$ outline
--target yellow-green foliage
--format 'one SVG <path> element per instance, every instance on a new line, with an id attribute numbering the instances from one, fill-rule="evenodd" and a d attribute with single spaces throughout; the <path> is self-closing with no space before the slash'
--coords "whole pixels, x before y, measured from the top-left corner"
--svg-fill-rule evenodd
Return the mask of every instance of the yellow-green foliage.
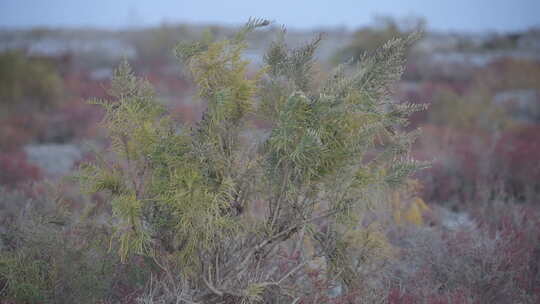
<path id="1" fill-rule="evenodd" d="M 273 264 L 275 246 L 292 239 L 301 231 L 318 242 L 315 251 L 346 271 L 337 277 L 348 283 L 360 264 L 375 257 L 388 258 L 389 252 L 384 236 L 371 228 L 358 228 L 360 216 L 389 191 L 420 166 L 407 154 L 416 134 L 403 133 L 398 127 L 406 124 L 408 115 L 421 107 L 395 103 L 391 97 L 393 84 L 403 72 L 405 49 L 415 38 L 395 39 L 384 44 L 375 55 L 363 58 L 353 71 L 341 65 L 320 88 L 313 80 L 314 54 L 321 37 L 296 49 L 289 49 L 280 37 L 265 55 L 265 66 L 253 77 L 249 76 L 248 63 L 243 57 L 246 35 L 257 28 L 268 25 L 267 20 L 250 20 L 235 36 L 223 41 L 204 40 L 200 42 L 179 44 L 175 51 L 198 84 L 199 96 L 209 103 L 201 121 L 193 128 L 175 124 L 156 100 L 149 84 L 133 76 L 127 64 L 123 63 L 115 74 L 111 92 L 112 101 L 98 101 L 106 110 L 104 123 L 111 141 L 111 155 L 100 157 L 95 164 L 83 166 L 80 183 L 90 192 L 107 191 L 113 212 L 116 240 L 123 260 L 132 254 L 151 255 L 164 269 L 171 260 L 196 287 L 204 286 L 200 301 L 220 301 L 227 297 L 249 302 L 258 302 L 265 297 L 286 279 L 272 278 L 263 267 Z M 246 114 L 251 112 L 263 116 L 273 128 L 257 139 L 245 124 Z M 263 218 L 246 213 L 258 201 L 265 205 L 266 212 Z M 325 232 L 318 231 L 316 222 L 325 220 L 328 226 Z M 305 259 L 316 259 L 314 252 Z"/>
<path id="2" fill-rule="evenodd" d="M 155 99 L 154 93 L 147 82 L 135 78 L 125 61 L 117 71 L 113 80 L 111 94 L 116 99 L 111 101 L 94 101 L 105 108 L 106 112 L 103 124 L 108 130 L 111 143 L 111 150 L 115 157 L 113 162 L 102 159 L 96 164 L 83 166 L 81 180 L 83 187 L 89 192 L 108 190 L 111 196 L 110 200 L 114 216 L 119 221 L 116 226 L 116 234 L 119 240 L 121 257 L 125 259 L 130 253 L 153 254 L 159 241 L 163 241 L 166 250 L 177 251 L 179 255 L 187 260 L 196 258 L 195 250 L 199 245 L 212 246 L 215 236 L 225 232 L 236 224 L 220 215 L 230 196 L 229 180 L 225 179 L 216 184 L 205 178 L 199 158 L 191 146 L 193 144 L 187 130 L 174 125 L 162 106 Z"/>
<path id="3" fill-rule="evenodd" d="M 423 218 L 424 214 L 430 210 L 424 201 L 419 197 L 415 195 L 418 192 L 420 185 L 417 180 L 408 180 L 404 187 L 396 190 L 392 193 L 391 200 L 393 218 L 396 224 L 400 225 L 413 224 L 419 226 L 423 225 L 424 222 Z"/>
<path id="4" fill-rule="evenodd" d="M 28 106 L 35 107 L 40 110 L 46 109 L 59 103 L 62 90 L 62 81 L 57 71 L 47 62 L 35 59 L 30 59 L 17 52 L 5 52 L 0 55 L 0 111 L 11 111 L 15 109 L 21 109 L 28 110 Z"/>
<path id="5" fill-rule="evenodd" d="M 430 209 L 421 198 L 416 197 L 411 202 L 397 201 L 394 204 L 394 209 L 393 214 L 395 222 L 400 225 L 408 223 L 409 224 L 414 224 L 420 226 L 423 224 L 423 214 Z"/>
<path id="6" fill-rule="evenodd" d="M 446 125 L 453 128 L 465 130 L 476 129 L 490 131 L 501 130 L 506 128 L 511 125 L 511 121 L 509 113 L 500 106 L 496 105 L 492 102 L 494 94 L 486 87 L 477 86 L 464 95 L 460 95 L 453 92 L 443 90 L 437 94 L 431 108 L 429 117 L 432 122 L 436 124 Z"/>
<path id="7" fill-rule="evenodd" d="M 450 90 L 440 90 L 434 97 L 429 114 L 429 118 L 432 123 L 449 126 L 455 129 L 462 130 L 500 131 L 514 127 L 522 122 L 520 118 L 523 114 L 518 115 L 517 120 L 509 104 L 500 104 L 495 101 L 498 93 L 517 90 L 533 91 L 538 90 L 540 86 L 537 80 L 540 76 L 540 67 L 537 63 L 524 60 L 507 60 L 480 70 L 466 91 L 460 94 Z M 524 105 L 528 116 L 533 118 L 538 116 L 538 106 L 530 105 Z"/>

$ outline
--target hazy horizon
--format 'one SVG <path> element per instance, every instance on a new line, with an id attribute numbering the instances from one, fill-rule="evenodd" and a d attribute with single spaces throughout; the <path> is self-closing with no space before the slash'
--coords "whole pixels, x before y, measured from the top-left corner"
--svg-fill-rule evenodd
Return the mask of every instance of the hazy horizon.
<path id="1" fill-rule="evenodd" d="M 351 29 L 370 24 L 375 16 L 389 16 L 398 18 L 413 17 L 426 18 L 428 29 L 437 31 L 482 32 L 505 32 L 518 31 L 540 26 L 540 0 L 520 0 L 512 2 L 501 0 L 463 0 L 447 1 L 413 0 L 403 3 L 388 0 L 368 1 L 339 0 L 335 1 L 314 0 L 310 1 L 288 1 L 278 0 L 267 2 L 240 0 L 232 1 L 212 1 L 208 0 L 190 1 L 163 0 L 159 1 L 125 0 L 109 1 L 105 0 L 85 1 L 50 0 L 3 0 L 0 4 L 0 28 L 27 29 L 36 27 L 65 28 L 74 28 L 88 27 L 106 29 L 114 29 L 153 26 L 165 23 L 184 23 L 233 25 L 242 24 L 251 16 L 266 18 L 295 29 L 305 29 L 321 27 L 344 27 Z"/>

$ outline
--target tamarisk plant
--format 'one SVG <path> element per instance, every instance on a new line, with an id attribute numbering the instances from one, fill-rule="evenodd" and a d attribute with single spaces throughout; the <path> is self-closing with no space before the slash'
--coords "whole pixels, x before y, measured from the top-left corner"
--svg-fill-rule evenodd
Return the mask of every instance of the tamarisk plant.
<path id="1" fill-rule="evenodd" d="M 361 246 L 350 240 L 370 240 L 370 237 L 346 237 L 355 233 L 369 233 L 359 223 L 371 205 L 384 201 L 384 195 L 420 167 L 408 154 L 416 134 L 399 131 L 417 106 L 394 102 L 391 97 L 393 84 L 403 72 L 404 50 L 416 37 L 391 40 L 371 56 L 365 56 L 355 67 L 345 64 L 337 68 L 320 87 L 314 84 L 315 52 L 320 42 L 320 37 L 298 48 L 289 49 L 284 42 L 284 28 L 264 57 L 264 66 L 255 74 L 248 72 L 248 62 L 241 54 L 247 46 L 246 37 L 253 30 L 269 25 L 267 20 L 251 19 L 234 37 L 220 41 L 206 40 L 178 45 L 175 52 L 197 84 L 199 95 L 208 105 L 201 121 L 195 126 L 178 125 L 156 100 L 153 90 L 145 81 L 135 77 L 126 63 L 122 63 L 115 73 L 111 90 L 112 101 L 95 101 L 107 111 L 103 123 L 108 132 L 114 158 L 99 157 L 97 162 L 82 167 L 81 183 L 88 192 L 108 191 L 113 217 L 114 241 L 123 260 L 132 255 L 151 255 L 169 279 L 184 284 L 178 299 L 187 303 L 298 303 L 307 290 L 302 284 L 302 277 L 310 263 L 317 259 L 325 261 L 324 271 L 346 290 L 352 290 L 364 279 L 357 271 L 366 263 L 359 254 L 348 254 L 350 248 Z M 267 120 L 272 127 L 262 134 L 251 131 L 248 121 L 254 114 Z M 297 254 L 295 262 L 287 267 L 278 267 L 281 249 Z M 308 252 L 303 245 L 309 239 L 315 249 Z M 264 214 L 255 210 L 257 206 L 264 206 Z"/>

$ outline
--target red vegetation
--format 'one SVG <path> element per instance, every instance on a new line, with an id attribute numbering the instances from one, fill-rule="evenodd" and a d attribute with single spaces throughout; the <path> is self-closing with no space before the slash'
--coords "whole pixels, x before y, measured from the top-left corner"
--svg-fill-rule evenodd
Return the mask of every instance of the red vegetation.
<path id="1" fill-rule="evenodd" d="M 41 176 L 39 168 L 28 163 L 24 152 L 20 151 L 15 151 L 6 153 L 4 152 L 0 153 L 0 185 L 4 185 L 13 188 L 23 183 L 34 181 L 38 180 Z"/>
<path id="2" fill-rule="evenodd" d="M 500 173 L 498 174 L 504 174 L 508 191 L 517 196 L 540 193 L 540 125 L 531 125 L 507 131 L 503 133 L 497 143 L 496 150 L 496 155 L 497 167 Z"/>

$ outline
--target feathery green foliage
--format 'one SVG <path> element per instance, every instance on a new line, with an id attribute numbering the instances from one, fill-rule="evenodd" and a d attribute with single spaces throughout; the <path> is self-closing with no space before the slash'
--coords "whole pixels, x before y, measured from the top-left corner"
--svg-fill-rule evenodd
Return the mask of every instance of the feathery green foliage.
<path id="1" fill-rule="evenodd" d="M 269 24 L 266 20 L 252 19 L 235 36 L 223 41 L 204 40 L 199 42 L 179 44 L 175 51 L 198 86 L 200 98 L 208 102 L 208 106 L 199 124 L 192 128 L 175 124 L 157 101 L 149 85 L 134 76 L 126 62 L 116 72 L 111 91 L 112 101 L 97 101 L 107 110 L 103 125 L 109 132 L 112 154 L 82 168 L 81 183 L 88 192 L 108 191 L 114 216 L 115 238 L 120 244 L 120 255 L 124 259 L 133 254 L 150 255 L 167 272 L 177 269 L 179 277 L 188 281 L 191 301 L 210 303 L 228 301 L 260 303 L 279 296 L 291 297 L 299 292 L 283 287 L 294 278 L 295 272 L 280 275 L 271 270 L 277 248 L 290 245 L 293 240 L 314 239 L 318 253 L 303 254 L 304 264 L 322 255 L 339 268 L 333 273 L 351 289 L 353 275 L 367 260 L 334 253 L 338 250 L 343 253 L 359 246 L 346 239 L 352 229 L 360 229 L 360 220 L 368 208 L 420 167 L 408 154 L 414 135 L 399 130 L 407 121 L 408 115 L 420 107 L 397 103 L 391 98 L 392 86 L 402 73 L 406 48 L 417 36 L 390 40 L 372 56 L 365 56 L 352 68 L 345 65 L 338 67 L 321 88 L 314 83 L 315 52 L 321 37 L 295 49 L 288 48 L 284 41 L 284 29 L 264 57 L 264 66 L 252 77 L 242 53 L 247 46 L 246 37 L 251 31 Z M 263 135 L 252 132 L 246 124 L 249 112 L 264 116 L 273 127 Z M 373 240 L 371 231 L 359 234 L 356 240 Z M 252 211 L 258 202 L 266 208 L 264 216 Z M 384 240 L 373 241 L 379 248 Z"/>

